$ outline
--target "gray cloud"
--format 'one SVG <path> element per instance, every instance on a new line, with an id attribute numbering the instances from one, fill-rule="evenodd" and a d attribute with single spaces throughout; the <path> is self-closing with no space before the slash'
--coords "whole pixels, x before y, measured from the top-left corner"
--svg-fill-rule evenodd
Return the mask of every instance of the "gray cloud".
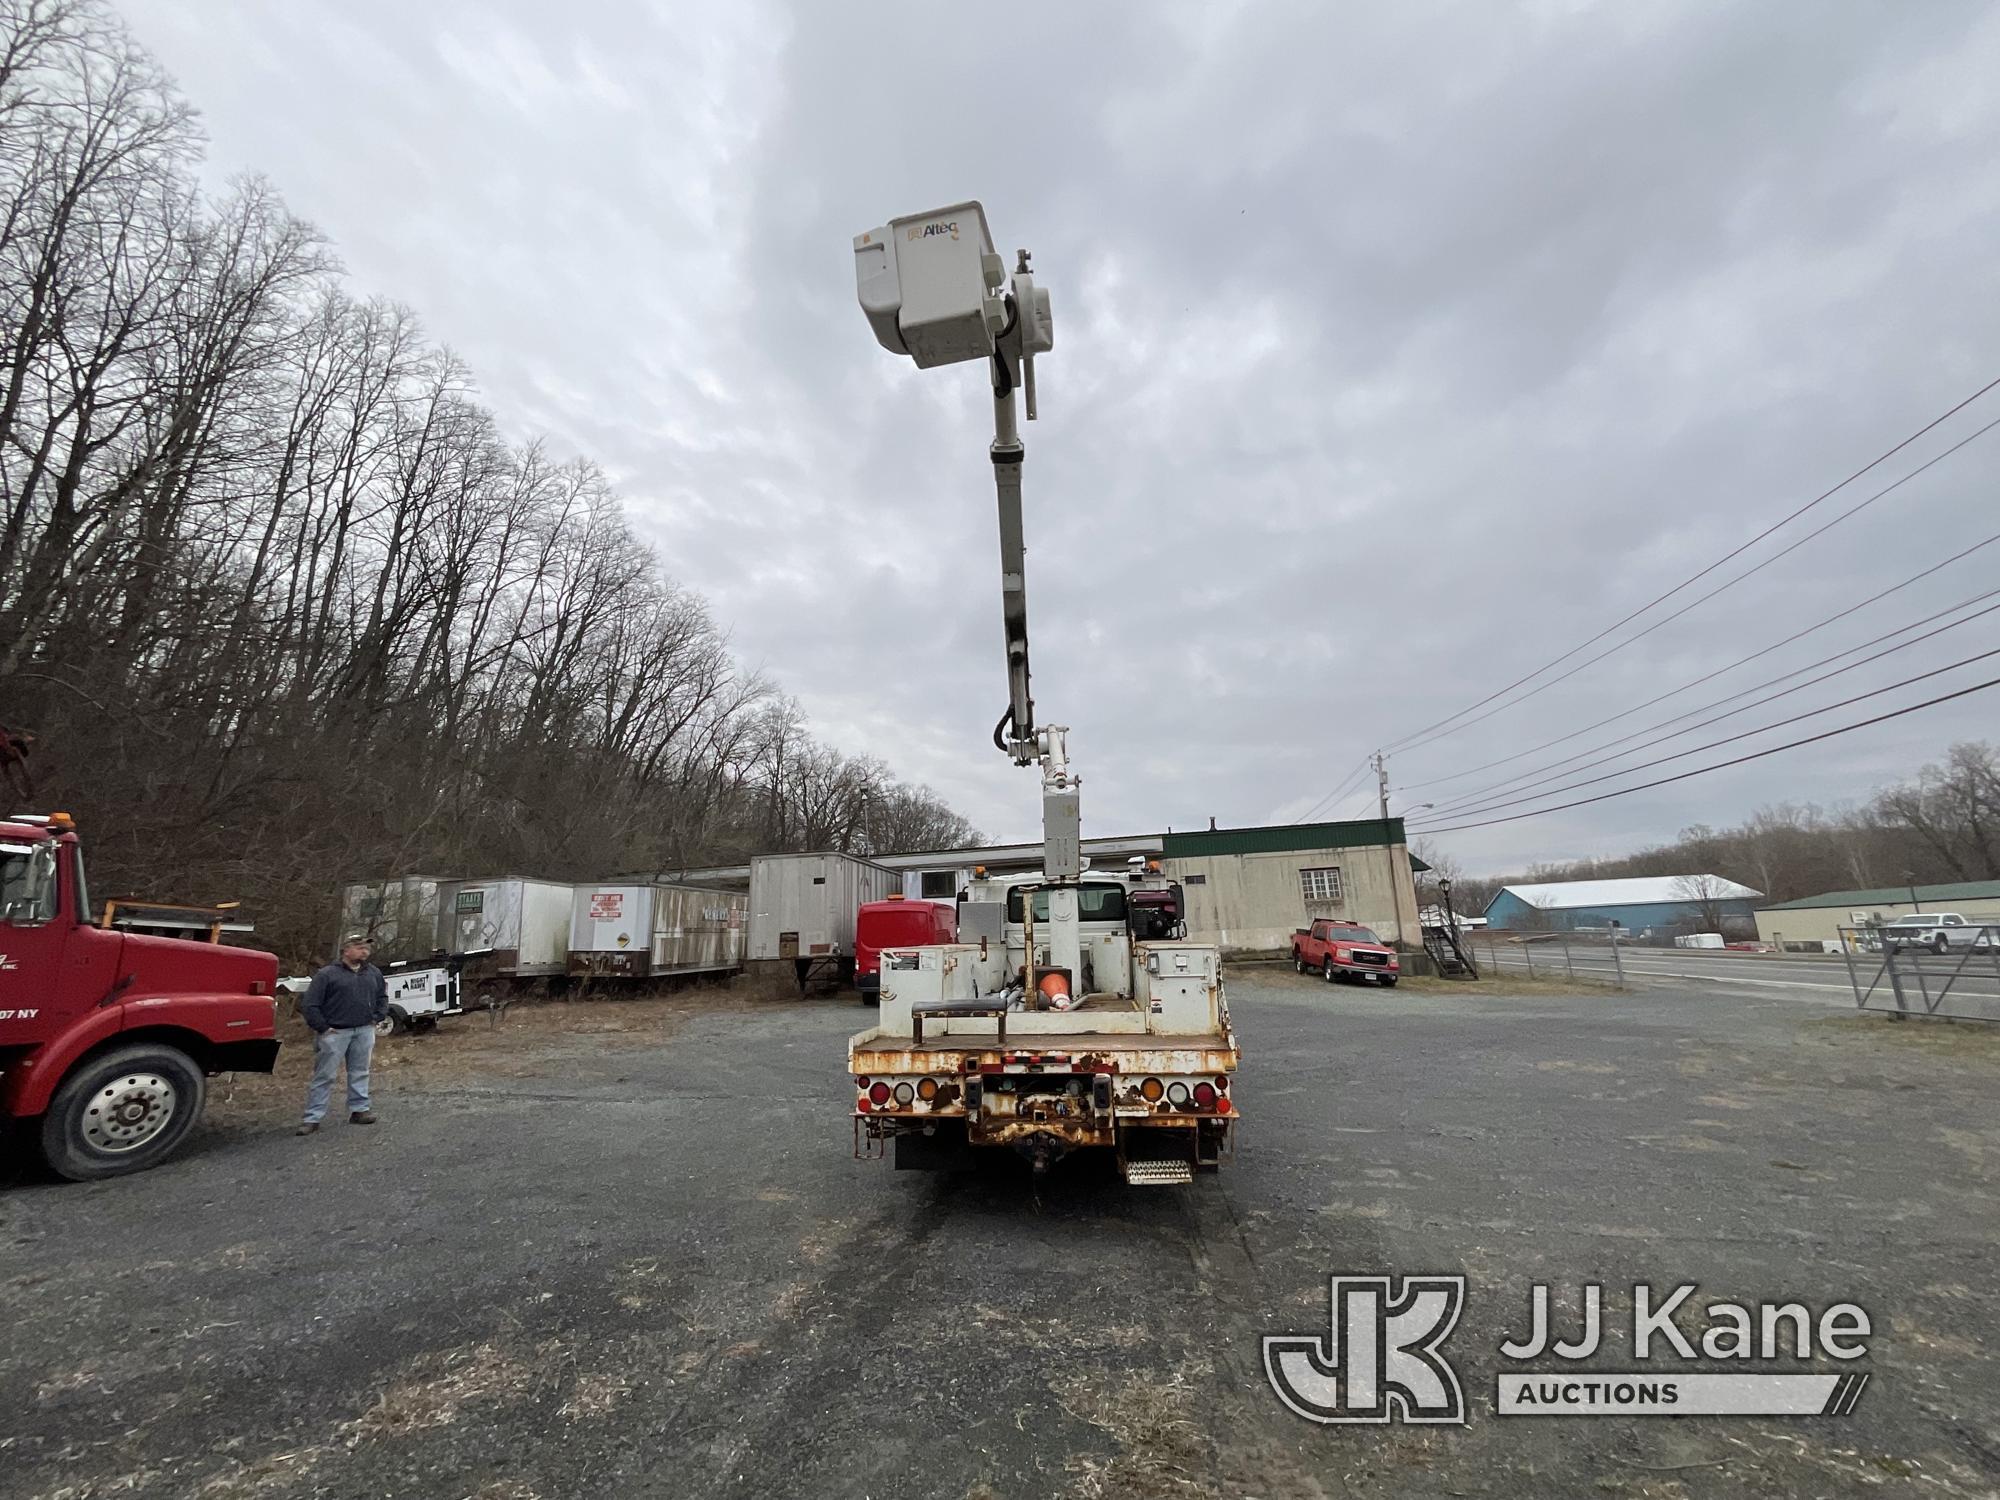
<path id="1" fill-rule="evenodd" d="M 977 370 L 910 371 L 875 347 L 853 304 L 848 236 L 893 214 L 979 195 L 1004 246 L 1029 245 L 1057 303 L 1058 349 L 1041 367 L 1044 420 L 1029 431 L 1030 592 L 1040 707 L 1073 727 L 1091 832 L 1298 816 L 1357 760 L 1556 655 L 1808 498 L 1987 379 L 2000 318 L 1989 290 L 2000 192 L 2000 16 L 1985 6 L 1015 7 L 985 23 L 957 6 L 392 5 L 385 0 L 216 8 L 127 0 L 126 14 L 206 112 L 217 173 L 261 170 L 332 236 L 361 288 L 404 299 L 473 364 L 503 423 L 604 461 L 671 570 L 710 595 L 741 651 L 801 698 L 830 739 L 879 751 L 1000 835 L 1034 832 L 1033 782 L 982 746 L 1003 698 L 984 388 Z M 1777 638 L 1978 536 L 2000 467 L 2000 433 L 1740 588 L 1521 708 L 1392 761 L 1395 781 L 1415 785 L 1530 745 Z M 1991 700 L 1977 699 L 1701 781 L 1450 840 L 1475 867 L 1615 849 L 1776 800 L 1853 798 L 1996 721 Z M 1773 659 L 1780 671 L 1996 581 L 1990 554 Z M 1840 682 L 1854 692 L 1912 669 L 1895 658 Z M 1977 626 L 1938 644 L 1979 650 Z"/>

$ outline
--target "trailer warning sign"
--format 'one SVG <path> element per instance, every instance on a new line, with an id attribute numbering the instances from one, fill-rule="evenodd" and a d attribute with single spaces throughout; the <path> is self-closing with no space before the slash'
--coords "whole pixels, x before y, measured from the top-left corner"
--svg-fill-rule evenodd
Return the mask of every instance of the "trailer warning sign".
<path id="1" fill-rule="evenodd" d="M 590 896 L 590 920 L 595 921 L 616 921 L 621 920 L 624 892 L 597 892 Z"/>

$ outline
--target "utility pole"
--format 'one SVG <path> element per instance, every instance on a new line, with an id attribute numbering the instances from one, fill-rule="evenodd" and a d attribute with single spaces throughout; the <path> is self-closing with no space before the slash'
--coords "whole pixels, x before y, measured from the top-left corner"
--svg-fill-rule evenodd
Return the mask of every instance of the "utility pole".
<path id="1" fill-rule="evenodd" d="M 1379 814 L 1382 821 L 1386 822 L 1389 818 L 1388 797 L 1389 788 L 1386 772 L 1386 759 L 1382 751 L 1378 750 L 1373 757 L 1378 783 L 1378 796 Z"/>

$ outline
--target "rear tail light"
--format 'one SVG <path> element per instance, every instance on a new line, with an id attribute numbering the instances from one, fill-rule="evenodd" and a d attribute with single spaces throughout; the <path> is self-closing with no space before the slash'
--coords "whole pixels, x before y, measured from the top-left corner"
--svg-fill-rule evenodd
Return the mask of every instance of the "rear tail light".
<path id="1" fill-rule="evenodd" d="M 885 1104 L 891 1099 L 891 1088 L 886 1082 L 876 1081 L 869 1090 L 869 1098 L 877 1107 Z"/>
<path id="2" fill-rule="evenodd" d="M 936 1097 L 939 1087 L 938 1082 L 934 1078 L 926 1077 L 919 1081 L 915 1091 L 917 1098 L 928 1103 Z"/>
<path id="3" fill-rule="evenodd" d="M 1182 1082 L 1176 1082 L 1167 1086 L 1166 1095 L 1168 1102 L 1177 1105 L 1185 1105 L 1189 1099 L 1189 1091 L 1187 1085 Z"/>
<path id="4" fill-rule="evenodd" d="M 1140 1091 L 1142 1098 L 1148 1102 L 1156 1102 L 1161 1098 L 1164 1091 L 1164 1086 L 1161 1080 L 1156 1077 L 1146 1077 L 1140 1085 Z"/>
<path id="5" fill-rule="evenodd" d="M 1227 1091 L 1229 1084 L 1227 1077 L 1218 1075 L 1214 1080 L 1214 1086 L 1218 1093 Z"/>
<path id="6" fill-rule="evenodd" d="M 1203 1110 L 1213 1108 L 1217 1098 L 1217 1092 L 1212 1084 L 1204 1081 L 1195 1085 L 1192 1092 L 1195 1105 Z"/>
<path id="7" fill-rule="evenodd" d="M 906 1107 L 911 1104 L 915 1097 L 915 1090 L 907 1081 L 896 1084 L 894 1091 L 894 1097 L 897 1104 Z"/>

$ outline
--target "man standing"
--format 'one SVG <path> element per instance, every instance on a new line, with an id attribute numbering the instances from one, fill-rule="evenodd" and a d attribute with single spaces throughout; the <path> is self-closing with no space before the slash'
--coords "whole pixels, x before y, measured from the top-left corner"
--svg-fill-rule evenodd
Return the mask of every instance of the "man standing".
<path id="1" fill-rule="evenodd" d="M 315 1068 L 309 1085 L 303 1121 L 295 1133 L 303 1136 L 317 1132 L 328 1107 L 332 1088 L 343 1061 L 346 1065 L 349 1124 L 368 1125 L 377 1121 L 370 1109 L 369 1080 L 376 1025 L 388 1015 L 387 987 L 383 974 L 369 962 L 372 947 L 365 935 L 356 933 L 343 939 L 340 962 L 327 965 L 314 975 L 302 1006 L 303 1019 L 315 1035 Z"/>

